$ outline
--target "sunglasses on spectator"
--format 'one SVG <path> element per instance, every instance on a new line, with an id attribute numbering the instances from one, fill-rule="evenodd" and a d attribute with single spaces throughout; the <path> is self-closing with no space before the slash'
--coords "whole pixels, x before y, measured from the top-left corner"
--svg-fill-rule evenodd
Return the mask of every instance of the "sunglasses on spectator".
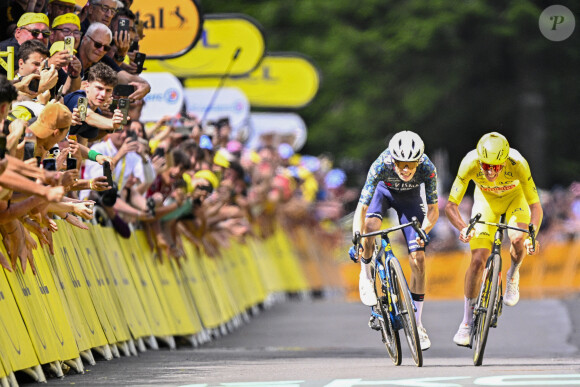
<path id="1" fill-rule="evenodd" d="M 42 34 L 43 38 L 47 38 L 50 36 L 51 32 L 48 30 L 43 30 L 33 29 L 31 30 L 23 27 L 21 28 L 31 33 L 32 35 L 32 36 L 36 37 L 40 34 Z"/>
<path id="2" fill-rule="evenodd" d="M 395 160 L 396 167 L 402 170 L 403 169 L 406 167 L 410 170 L 413 170 L 417 168 L 418 164 L 418 162 L 416 161 L 412 162 L 408 161 L 399 161 Z"/>
<path id="3" fill-rule="evenodd" d="M 204 191 L 205 191 L 211 194 L 213 191 L 213 187 L 210 185 L 199 185 L 195 188 Z"/>
<path id="4" fill-rule="evenodd" d="M 93 41 L 93 44 L 94 46 L 97 50 L 103 48 L 107 52 L 111 50 L 111 46 L 110 45 L 106 45 L 96 41 L 92 38 L 90 36 L 86 35 L 86 37 L 87 37 Z"/>
<path id="5" fill-rule="evenodd" d="M 83 34 L 82 33 L 80 30 L 72 30 L 68 28 L 53 28 L 53 31 L 62 31 L 63 35 L 67 36 L 74 35 L 75 37 L 79 37 Z"/>
<path id="6" fill-rule="evenodd" d="M 101 8 L 104 13 L 108 13 L 113 14 L 113 15 L 117 13 L 117 8 L 109 7 L 105 5 L 99 4 L 95 4 L 95 6 L 97 6 Z"/>
<path id="7" fill-rule="evenodd" d="M 497 173 L 503 169 L 503 165 L 494 165 L 481 162 L 480 161 L 481 167 L 484 171 L 488 171 L 491 170 Z"/>

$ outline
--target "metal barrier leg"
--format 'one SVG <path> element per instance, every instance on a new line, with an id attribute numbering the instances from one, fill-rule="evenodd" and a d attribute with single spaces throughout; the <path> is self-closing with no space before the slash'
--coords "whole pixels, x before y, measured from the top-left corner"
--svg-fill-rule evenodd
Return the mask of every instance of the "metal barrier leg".
<path id="1" fill-rule="evenodd" d="M 69 367 L 73 369 L 79 374 L 84 374 L 84 363 L 83 365 L 82 360 L 79 356 L 78 358 L 67 360 L 65 362 Z"/>
<path id="2" fill-rule="evenodd" d="M 37 382 L 41 383 L 45 383 L 46 382 L 46 378 L 41 366 L 40 365 L 36 365 L 36 366 L 22 370 L 24 372 L 34 379 Z"/>
<path id="3" fill-rule="evenodd" d="M 81 357 L 86 361 L 92 366 L 96 364 L 96 362 L 93 355 L 91 350 L 89 349 L 90 350 L 82 351 L 80 353 Z"/>
<path id="4" fill-rule="evenodd" d="M 14 372 L 10 372 L 10 373 L 7 378 L 10 386 L 13 387 L 18 387 L 19 385 L 16 379 Z"/>
<path id="5" fill-rule="evenodd" d="M 158 337 L 158 339 L 164 342 L 168 346 L 170 350 L 174 350 L 176 349 L 176 345 L 175 340 L 173 336 L 160 336 L 162 337 Z"/>
<path id="6" fill-rule="evenodd" d="M 151 349 L 158 350 L 159 348 L 159 346 L 157 340 L 155 336 L 151 335 L 150 337 L 146 339 L 146 343 L 148 344 Z"/>
<path id="7" fill-rule="evenodd" d="M 139 352 L 143 352 L 147 351 L 146 345 L 145 344 L 145 340 L 144 342 L 143 338 L 138 338 L 137 341 L 137 347 L 139 351 Z"/>
<path id="8" fill-rule="evenodd" d="M 133 339 L 129 339 L 127 343 L 130 353 L 133 356 L 138 356 L 137 348 L 136 347 L 135 342 Z"/>
<path id="9" fill-rule="evenodd" d="M 117 343 L 113 344 L 108 345 L 111 352 L 114 358 L 119 358 L 121 357 L 118 346 L 116 345 Z"/>
<path id="10" fill-rule="evenodd" d="M 112 359 L 113 357 L 113 355 L 109 346 L 110 345 L 105 345 L 101 346 L 93 348 L 96 352 L 100 354 L 104 359 L 108 361 Z"/>
<path id="11" fill-rule="evenodd" d="M 51 372 L 58 378 L 64 378 L 64 375 L 60 361 L 56 361 L 48 364 L 48 366 Z"/>
<path id="12" fill-rule="evenodd" d="M 120 342 L 116 343 L 116 346 L 120 352 L 122 352 L 124 356 L 128 357 L 132 355 L 131 354 L 128 343 L 127 341 L 123 342 Z"/>

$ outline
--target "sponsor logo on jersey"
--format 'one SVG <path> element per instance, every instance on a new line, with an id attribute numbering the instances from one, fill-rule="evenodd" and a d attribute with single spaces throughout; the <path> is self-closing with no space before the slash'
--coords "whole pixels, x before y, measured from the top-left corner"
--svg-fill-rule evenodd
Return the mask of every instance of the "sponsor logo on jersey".
<path id="1" fill-rule="evenodd" d="M 516 187 L 515 183 L 510 185 L 504 186 L 490 187 L 486 187 L 482 186 L 480 187 L 482 191 L 493 192 L 509 191 L 510 190 Z"/>

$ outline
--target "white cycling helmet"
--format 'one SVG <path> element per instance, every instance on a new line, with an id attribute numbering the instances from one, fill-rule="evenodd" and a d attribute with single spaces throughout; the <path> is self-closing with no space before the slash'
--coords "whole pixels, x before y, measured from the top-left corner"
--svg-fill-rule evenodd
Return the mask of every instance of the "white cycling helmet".
<path id="1" fill-rule="evenodd" d="M 390 141 L 388 147 L 393 158 L 398 161 L 419 161 L 424 152 L 424 144 L 419 135 L 411 131 L 402 131 L 395 134 Z"/>

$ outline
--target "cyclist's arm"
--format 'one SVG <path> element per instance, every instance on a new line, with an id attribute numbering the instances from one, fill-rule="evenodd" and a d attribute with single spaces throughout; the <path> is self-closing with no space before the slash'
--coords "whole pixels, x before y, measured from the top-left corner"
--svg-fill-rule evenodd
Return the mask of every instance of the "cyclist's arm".
<path id="1" fill-rule="evenodd" d="M 460 231 L 467 227 L 466 223 L 463 219 L 458 208 L 458 204 L 454 203 L 455 202 L 448 201 L 445 207 L 445 213 L 449 221 L 456 229 Z"/>
<path id="2" fill-rule="evenodd" d="M 438 219 L 439 215 L 439 210 L 438 205 L 439 204 L 436 203 L 432 204 L 428 204 L 427 209 L 427 213 L 422 225 L 423 231 L 424 229 L 426 233 L 429 233 L 434 226 Z"/>
<path id="3" fill-rule="evenodd" d="M 531 214 L 531 218 L 530 222 L 534 225 L 534 229 L 536 233 L 536 237 L 540 227 L 543 217 L 543 211 L 540 201 L 529 205 Z"/>
<path id="4" fill-rule="evenodd" d="M 355 211 L 355 212 L 353 220 L 353 234 L 354 236 L 356 232 L 360 232 L 362 234 L 365 221 L 366 215 L 368 209 L 368 205 L 363 204 L 359 202 Z"/>

